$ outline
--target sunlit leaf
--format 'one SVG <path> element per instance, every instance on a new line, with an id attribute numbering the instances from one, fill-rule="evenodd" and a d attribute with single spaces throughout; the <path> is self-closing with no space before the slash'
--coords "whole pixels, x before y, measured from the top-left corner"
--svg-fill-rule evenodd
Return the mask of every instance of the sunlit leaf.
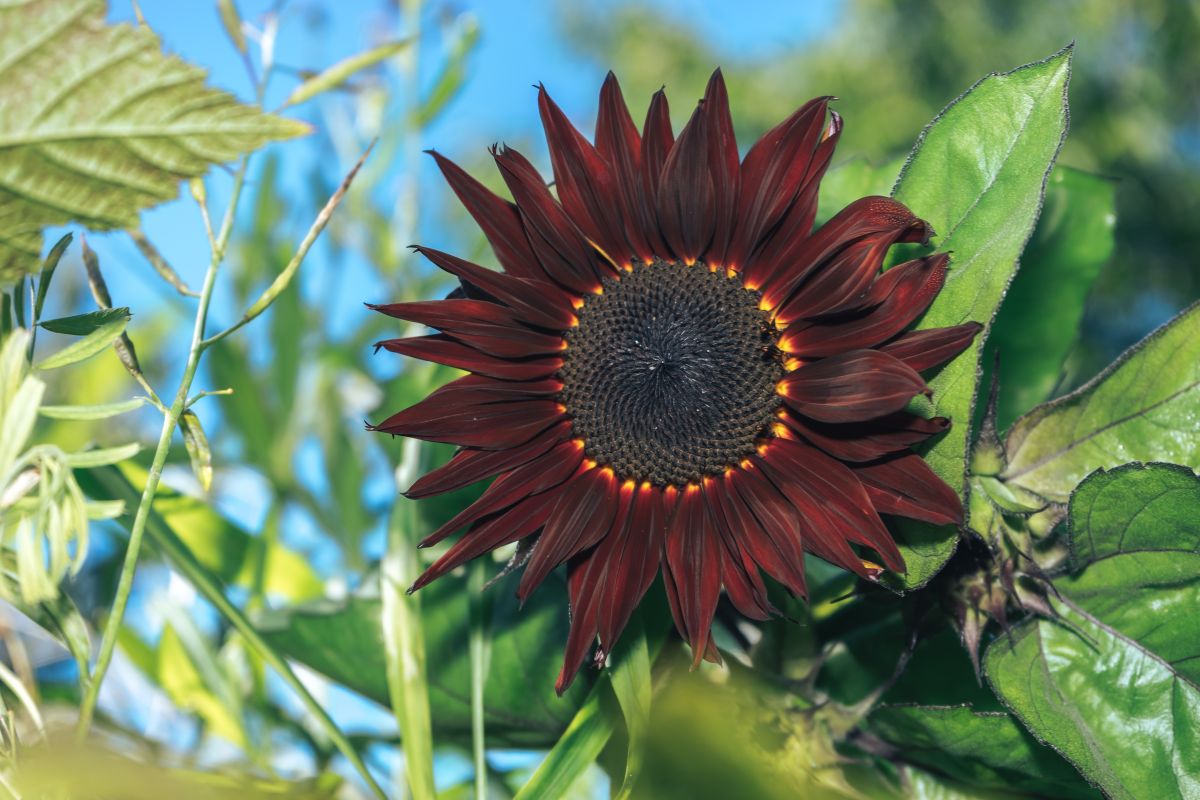
<path id="1" fill-rule="evenodd" d="M 42 370 L 50 370 L 77 363 L 92 357 L 105 349 L 118 339 L 128 325 L 130 318 L 128 309 L 118 309 L 119 313 L 111 316 L 92 329 L 81 338 L 44 359 L 35 366 Z"/>
<path id="2" fill-rule="evenodd" d="M 105 309 L 72 316 L 42 321 L 38 324 L 46 330 L 56 333 L 77 336 L 85 336 L 98 330 L 107 324 L 119 320 L 127 320 L 131 317 L 130 309 L 126 307 Z"/>
<path id="3" fill-rule="evenodd" d="M 1059 151 L 1067 126 L 1066 91 L 1070 73 L 1071 47 L 1043 61 L 984 79 L 952 104 L 923 132 L 892 194 L 934 227 L 936 249 L 953 253 L 944 288 L 916 326 L 921 329 L 958 325 L 971 321 L 988 324 L 996 313 L 1039 213 L 1044 183 Z M 979 337 L 972 346 L 927 381 L 934 394 L 927 412 L 951 418 L 954 426 L 923 455 L 941 478 L 962 492 L 982 341 Z M 959 531 L 953 527 L 912 523 L 901 525 L 901 547 L 908 570 L 903 582 L 906 587 L 921 586 L 942 567 L 956 546 Z"/>
<path id="4" fill-rule="evenodd" d="M 109 448 L 87 450 L 67 455 L 65 459 L 67 464 L 75 468 L 95 468 L 119 463 L 135 456 L 141 449 L 141 445 L 137 443 L 130 444 Z"/>
<path id="5" fill-rule="evenodd" d="M 993 641 L 984 658 L 990 683 L 1033 734 L 1062 752 L 1081 772 L 1113 798 L 1190 797 L 1200 793 L 1200 694 L 1197 684 L 1200 645 L 1194 613 L 1200 598 L 1200 482 L 1190 470 L 1172 465 L 1131 465 L 1089 477 L 1072 496 L 1069 519 L 1077 571 L 1056 581 L 1056 599 L 1051 600 L 1061 619 L 1029 621 L 1008 637 Z"/>
<path id="6" fill-rule="evenodd" d="M 1013 424 L 1006 443 L 1008 462 L 1002 478 L 1054 501 L 1065 502 L 1076 485 L 1092 471 L 1134 461 L 1165 461 L 1200 468 L 1200 436 L 1195 435 L 1200 419 L 1200 302 L 1187 309 L 1133 347 L 1096 378 L 1074 392 L 1036 408 Z"/>
<path id="7" fill-rule="evenodd" d="M 283 107 L 298 105 L 322 93 L 341 86 L 358 72 L 369 68 L 397 55 L 410 45 L 410 41 L 405 39 L 389 42 L 342 60 L 296 87 L 286 101 Z"/>
<path id="8" fill-rule="evenodd" d="M 240 104 L 231 95 L 204 86 L 204 71 L 163 53 L 157 36 L 145 26 L 107 25 L 105 0 L 19 0 L 0 5 L 0 65 L 5 89 L 0 98 L 0 217 L 4 222 L 0 243 L 0 284 L 37 265 L 44 227 L 75 222 L 97 229 L 134 228 L 140 209 L 176 198 L 178 180 L 203 174 L 212 164 L 227 162 L 272 140 L 304 134 L 308 127 Z"/>
<path id="9" fill-rule="evenodd" d="M 145 397 L 136 397 L 129 400 L 111 403 L 94 405 L 40 406 L 39 413 L 44 417 L 63 420 L 96 420 L 105 419 L 120 415 L 144 406 L 147 401 Z"/>
<path id="10" fill-rule="evenodd" d="M 186 411 L 180 416 L 179 423 L 192 470 L 202 489 L 206 492 L 211 488 L 213 474 L 212 455 L 208 440 L 199 418 L 191 411 Z"/>

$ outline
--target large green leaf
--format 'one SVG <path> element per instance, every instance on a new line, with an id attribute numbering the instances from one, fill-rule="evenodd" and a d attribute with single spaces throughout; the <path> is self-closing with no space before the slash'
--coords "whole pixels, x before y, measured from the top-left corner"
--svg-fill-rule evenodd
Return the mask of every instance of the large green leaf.
<path id="1" fill-rule="evenodd" d="M 1064 361 L 1076 341 L 1086 296 L 1113 250 L 1115 219 L 1115 183 L 1110 179 L 1058 165 L 1054 170 L 1047 185 L 1044 207 L 1035 232 L 1021 260 L 1021 266 L 996 317 L 988 339 L 983 363 L 986 377 L 990 371 L 991 353 L 999 352 L 1001 360 L 997 423 L 1002 431 L 1018 416 L 1049 398 L 1061 376 Z"/>
<path id="2" fill-rule="evenodd" d="M 1099 797 L 1057 753 L 1036 741 L 1010 714 L 999 712 L 978 712 L 967 706 L 906 706 L 882 706 L 871 714 L 870 722 L 872 731 L 902 748 L 904 758 L 974 787 L 1010 789 L 1029 793 L 1050 794 L 1058 798 L 1094 798 Z"/>
<path id="3" fill-rule="evenodd" d="M 307 127 L 239 103 L 230 95 L 204 86 L 204 71 L 163 53 L 157 36 L 144 26 L 106 25 L 104 0 L 9 0 L 0 5 L 0 76 L 5 90 L 0 94 L 0 284 L 37 266 L 45 226 L 77 222 L 96 229 L 135 227 L 139 210 L 176 197 L 178 180 L 203 174 L 212 164 L 227 162 L 272 140 L 303 134 Z"/>
<path id="4" fill-rule="evenodd" d="M 1062 752 L 1083 774 L 1114 798 L 1187 798 L 1200 796 L 1200 644 L 1194 612 L 1200 602 L 1200 483 L 1190 470 L 1171 465 L 1131 465 L 1089 477 L 1073 495 L 1068 516 L 1078 572 L 1055 581 L 1060 599 L 1053 601 L 1062 619 L 1027 622 L 1009 639 L 997 639 L 984 656 L 988 677 L 997 692 L 1034 735 Z"/>
<path id="5" fill-rule="evenodd" d="M 1196 435 L 1200 403 L 1200 303 L 1195 304 L 1130 349 L 1100 375 L 1076 391 L 1033 410 L 1014 424 L 1006 443 L 1008 463 L 1002 478 L 1053 500 L 1064 503 L 1081 480 L 1096 469 L 1113 467 L 1127 462 L 1159 460 L 1200 468 L 1200 436 Z"/>
<path id="6" fill-rule="evenodd" d="M 922 134 L 892 194 L 937 230 L 936 249 L 954 254 L 943 290 L 916 326 L 921 329 L 958 325 L 971 321 L 990 323 L 1017 268 L 1017 262 L 1037 220 L 1046 179 L 1067 131 L 1067 91 L 1072 51 L 1069 47 L 1049 58 L 1002 75 L 987 76 L 944 110 Z M 964 353 L 929 379 L 934 395 L 928 411 L 953 419 L 953 428 L 924 454 L 935 471 L 958 492 L 965 489 L 965 465 L 982 342 L 980 338 Z M 908 568 L 904 586 L 920 587 L 941 568 L 955 548 L 958 533 L 953 526 L 937 527 L 914 523 L 901 526 L 901 546 Z"/>
<path id="7" fill-rule="evenodd" d="M 571 720 L 589 688 L 582 676 L 562 698 L 555 696 L 554 687 L 568 626 L 565 584 L 554 576 L 520 609 L 514 595 L 516 575 L 511 575 L 487 590 L 493 593 L 490 667 L 485 690 L 485 722 L 489 745 L 544 747 L 554 743 Z M 267 641 L 283 653 L 386 707 L 389 700 L 379 599 L 355 597 L 341 604 L 323 603 L 272 613 L 263 619 L 260 627 Z M 465 576 L 450 575 L 422 590 L 422 611 L 428 663 L 432 665 L 429 688 L 433 726 L 437 739 L 469 743 L 471 733 L 468 610 Z"/>

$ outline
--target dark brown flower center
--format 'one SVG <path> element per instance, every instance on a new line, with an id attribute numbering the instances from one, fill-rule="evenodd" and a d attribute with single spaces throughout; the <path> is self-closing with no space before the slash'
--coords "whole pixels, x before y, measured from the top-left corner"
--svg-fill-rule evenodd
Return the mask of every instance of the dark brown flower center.
<path id="1" fill-rule="evenodd" d="M 584 440 L 588 457 L 611 467 L 620 478 L 679 486 L 723 471 L 753 452 L 757 440 L 766 432 L 780 404 L 775 386 L 784 373 L 776 343 L 777 331 L 758 306 L 760 297 L 723 271 L 713 272 L 702 262 L 689 266 L 657 259 L 649 264 L 636 263 L 632 271 L 604 282 L 602 294 L 588 296 L 578 313 L 579 325 L 567 333 L 561 398 L 573 420 L 575 434 Z"/>

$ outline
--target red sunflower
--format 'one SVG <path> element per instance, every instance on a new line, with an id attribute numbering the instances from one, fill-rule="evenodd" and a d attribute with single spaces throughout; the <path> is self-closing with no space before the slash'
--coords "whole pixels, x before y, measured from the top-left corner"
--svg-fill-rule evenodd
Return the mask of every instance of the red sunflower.
<path id="1" fill-rule="evenodd" d="M 766 134 L 739 159 L 724 82 L 718 70 L 680 136 L 673 136 L 665 93 L 655 93 L 640 134 L 611 73 L 602 87 L 594 145 L 579 133 L 542 88 L 538 102 L 549 145 L 558 198 L 527 159 L 508 147 L 491 151 L 514 200 L 503 200 L 438 153 L 432 154 L 455 192 L 485 233 L 503 269 L 500 273 L 429 248 L 417 250 L 462 282 L 451 299 L 375 306 L 381 312 L 437 329 L 437 334 L 380 342 L 388 350 L 470 372 L 374 427 L 378 431 L 459 445 L 452 460 L 418 480 L 405 494 L 420 499 L 494 477 L 482 496 L 422 542 L 429 546 L 464 528 L 467 532 L 415 582 L 414 591 L 476 556 L 524 538 L 525 566 L 517 594 L 524 600 L 558 565 L 567 564 L 572 620 L 558 691 L 570 684 L 596 638 L 602 660 L 660 570 L 676 625 L 699 658 L 719 659 L 709 631 L 721 590 L 743 615 L 763 620 L 773 613 L 762 570 L 799 597 L 805 595 L 805 551 L 873 581 L 886 569 L 904 571 L 903 558 L 879 515 L 898 515 L 938 523 L 961 522 L 961 500 L 909 447 L 948 428 L 947 418 L 923 419 L 904 410 L 913 396 L 929 391 L 919 373 L 947 361 L 970 344 L 980 325 L 905 332 L 942 288 L 948 256 L 932 255 L 880 272 L 887 249 L 897 242 L 927 242 L 932 230 L 900 203 L 885 197 L 863 197 L 814 230 L 818 186 L 843 127 L 827 96 L 810 101 Z"/>

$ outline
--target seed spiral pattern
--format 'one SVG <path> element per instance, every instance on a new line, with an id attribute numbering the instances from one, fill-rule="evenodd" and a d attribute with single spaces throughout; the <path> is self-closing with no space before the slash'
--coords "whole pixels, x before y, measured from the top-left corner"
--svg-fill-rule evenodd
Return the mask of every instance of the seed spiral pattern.
<path id="1" fill-rule="evenodd" d="M 781 354 L 775 346 L 778 333 L 759 307 L 760 296 L 722 270 L 713 272 L 701 261 L 690 266 L 657 259 L 649 263 L 636 263 L 631 271 L 604 281 L 602 294 L 587 296 L 577 315 L 579 324 L 565 335 L 568 344 L 560 374 L 563 385 L 561 398 L 589 458 L 611 467 L 619 478 L 678 486 L 720 473 L 752 453 L 780 407 L 776 385 L 784 373 Z"/>

